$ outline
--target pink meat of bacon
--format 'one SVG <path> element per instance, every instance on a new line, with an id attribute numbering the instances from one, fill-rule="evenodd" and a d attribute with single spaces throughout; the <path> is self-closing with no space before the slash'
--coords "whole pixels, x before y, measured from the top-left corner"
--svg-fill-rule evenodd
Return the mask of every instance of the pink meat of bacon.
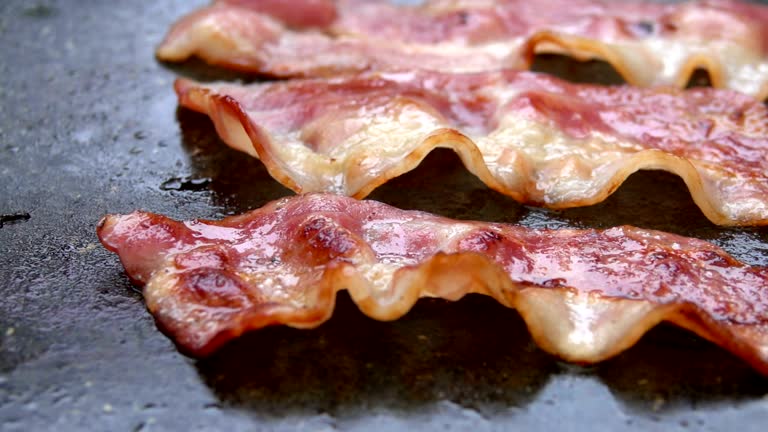
<path id="1" fill-rule="evenodd" d="M 610 87 L 568 83 L 545 75 L 509 70 L 474 74 L 448 74 L 426 72 L 368 74 L 335 78 L 263 83 L 246 86 L 231 84 L 203 84 L 181 79 L 175 84 L 181 105 L 209 115 L 227 145 L 261 159 L 275 179 L 297 192 L 331 192 L 361 198 L 386 181 L 413 169 L 435 147 L 451 148 L 460 156 L 466 167 L 487 185 L 523 203 L 558 208 L 590 205 L 603 200 L 639 169 L 662 169 L 682 176 L 698 206 L 712 222 L 723 225 L 768 225 L 768 108 L 752 98 L 733 91 L 710 89 L 646 89 L 627 86 Z"/>
<path id="2" fill-rule="evenodd" d="M 591 363 L 606 359 L 633 345 L 649 328 L 664 320 L 686 328 L 738 355 L 762 373 L 768 374 L 768 268 L 751 267 L 738 262 L 720 249 L 704 241 L 626 226 L 603 230 L 538 230 L 502 224 L 453 220 L 421 212 L 399 210 L 388 205 L 329 194 L 313 194 L 282 199 L 246 214 L 217 221 L 178 222 L 147 212 L 105 217 L 98 226 L 98 235 L 105 247 L 119 255 L 129 277 L 142 288 L 146 302 L 159 327 L 186 353 L 202 357 L 246 331 L 279 324 L 300 328 L 314 328 L 331 317 L 337 291 L 346 289 L 364 314 L 379 320 L 394 320 L 405 314 L 421 296 L 456 300 L 469 293 L 483 293 L 520 312 L 536 342 L 544 349 L 574 363 Z"/>
<path id="3" fill-rule="evenodd" d="M 218 0 L 212 5 L 191 13 L 176 23 L 157 50 L 158 58 L 169 61 L 181 61 L 195 55 L 213 64 L 273 76 L 323 76 L 365 71 L 425 69 L 446 72 L 475 72 L 512 68 L 527 68 L 535 52 L 566 53 L 578 59 L 598 58 L 610 62 L 630 84 L 644 86 L 672 85 L 683 87 L 697 67 L 708 71 L 715 86 L 738 90 L 761 99 L 768 96 L 768 7 L 735 0 L 694 1 L 681 4 L 663 4 L 655 2 L 585 0 L 429 0 L 418 6 L 393 5 L 390 1 L 364 0 L 302 0 L 287 2 L 275 0 Z"/>

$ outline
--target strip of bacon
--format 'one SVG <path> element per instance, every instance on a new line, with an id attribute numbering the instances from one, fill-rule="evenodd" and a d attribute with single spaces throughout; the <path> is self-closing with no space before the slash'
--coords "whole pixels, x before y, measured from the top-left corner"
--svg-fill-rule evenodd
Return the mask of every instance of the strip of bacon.
<path id="1" fill-rule="evenodd" d="M 670 4 L 591 0 L 430 0 L 419 6 L 396 6 L 387 1 L 355 0 L 302 0 L 289 2 L 250 0 L 218 0 L 211 6 L 196 11 L 177 22 L 157 50 L 157 57 L 167 61 L 182 61 L 194 55 L 214 64 L 271 76 L 322 76 L 371 70 L 412 70 L 416 68 L 446 72 L 475 72 L 512 68 L 527 68 L 535 52 L 568 54 L 580 60 L 595 58 L 607 61 L 631 84 L 642 86 L 670 85 L 684 87 L 696 68 L 708 70 L 714 86 L 733 89 L 763 99 L 768 95 L 768 7 L 735 0 L 698 1 L 681 4 Z"/>
<path id="2" fill-rule="evenodd" d="M 768 268 L 746 267 L 713 245 L 700 240 L 625 226 L 606 230 L 534 230 L 518 226 L 452 220 L 417 211 L 403 211 L 384 204 L 328 194 L 316 194 L 284 198 L 246 214 L 217 221 L 178 222 L 152 213 L 136 212 L 126 216 L 107 216 L 98 225 L 98 235 L 105 247 L 118 254 L 130 278 L 143 288 L 147 306 L 161 329 L 172 338 L 181 350 L 193 356 L 204 356 L 243 332 L 277 324 L 312 329 L 331 317 L 337 290 L 346 289 L 364 314 L 379 320 L 394 320 L 405 314 L 420 297 L 439 297 L 454 301 L 469 293 L 488 294 L 506 306 L 518 309 L 540 347 L 571 362 L 590 363 L 606 359 L 633 345 L 649 328 L 665 320 L 692 331 L 735 353 L 763 373 L 768 375 Z"/>
<path id="3" fill-rule="evenodd" d="M 333 79 L 295 80 L 242 86 L 227 84 L 200 84 L 184 79 L 175 82 L 181 105 L 210 115 L 222 140 L 232 147 L 262 159 L 273 177 L 296 192 L 332 192 L 361 198 L 386 181 L 412 169 L 435 147 L 447 147 L 459 154 L 466 167 L 490 187 L 525 203 L 560 208 L 589 205 L 602 201 L 632 173 L 640 169 L 662 169 L 681 175 L 706 217 L 720 225 L 768 225 L 768 108 L 751 98 L 732 91 L 708 89 L 668 90 L 578 85 L 530 72 L 507 71 L 481 74 L 444 74 L 427 72 L 365 75 Z"/>

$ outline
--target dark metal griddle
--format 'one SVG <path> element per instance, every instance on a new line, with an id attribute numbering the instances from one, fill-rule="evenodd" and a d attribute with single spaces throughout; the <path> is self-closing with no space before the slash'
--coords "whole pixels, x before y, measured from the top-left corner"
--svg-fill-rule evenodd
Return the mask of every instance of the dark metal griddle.
<path id="1" fill-rule="evenodd" d="M 58 430 L 148 431 L 153 430 L 467 430 L 687 430 L 765 431 L 768 424 L 768 380 L 731 355 L 693 335 L 669 326 L 659 326 L 624 354 L 593 367 L 569 366 L 535 347 L 519 315 L 484 297 L 472 296 L 455 303 L 425 299 L 398 322 L 380 323 L 363 316 L 343 293 L 332 320 L 314 331 L 270 328 L 247 335 L 204 361 L 183 357 L 155 327 L 138 293 L 131 287 L 116 257 L 97 245 L 94 225 L 104 213 L 146 209 L 179 218 L 217 218 L 251 209 L 289 193 L 270 178 L 260 163 L 223 146 L 206 117 L 179 109 L 170 85 L 177 72 L 202 80 L 237 77 L 195 62 L 172 68 L 155 62 L 152 50 L 173 20 L 205 1 L 6 0 L 0 3 L 0 311 L 0 431 Z M 701 214 L 678 177 L 656 172 L 635 173 L 608 201 L 594 207 L 555 212 L 525 207 L 489 190 L 466 171 L 452 152 L 434 152 L 417 170 L 385 185 L 370 197 L 404 208 L 419 209 L 457 218 L 503 221 L 539 227 L 607 227 L 625 223 L 708 239 L 749 264 L 768 265 L 768 229 L 724 229 L 713 226 Z M 602 63 L 580 64 L 556 57 L 543 57 L 535 67 L 576 80 L 615 82 L 618 77 Z"/>

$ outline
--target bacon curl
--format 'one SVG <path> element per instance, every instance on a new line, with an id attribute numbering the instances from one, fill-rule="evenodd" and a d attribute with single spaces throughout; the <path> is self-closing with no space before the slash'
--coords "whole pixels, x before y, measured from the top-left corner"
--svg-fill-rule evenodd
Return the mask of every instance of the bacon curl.
<path id="1" fill-rule="evenodd" d="M 521 313 L 535 341 L 544 349 L 571 362 L 592 363 L 611 357 L 633 345 L 650 328 L 664 320 L 686 328 L 735 353 L 763 374 L 768 374 L 768 268 L 752 267 L 740 263 L 715 246 L 704 241 L 626 226 L 602 230 L 539 230 L 493 223 L 456 221 L 421 212 L 399 210 L 388 205 L 329 194 L 313 194 L 282 199 L 246 214 L 217 221 L 178 222 L 155 214 L 140 212 L 122 216 L 106 216 L 98 226 L 98 236 L 107 249 L 118 253 L 129 277 L 143 288 L 146 304 L 159 326 L 187 354 L 204 357 L 229 340 L 251 330 L 278 324 L 301 328 L 317 327 L 331 316 L 337 291 L 346 289 L 363 313 L 380 321 L 401 318 L 421 296 L 456 300 L 469 293 L 486 294 Z"/>
<path id="2" fill-rule="evenodd" d="M 631 84 L 641 86 L 684 86 L 697 68 L 706 70 L 715 86 L 740 91 L 763 100 L 768 94 L 768 7 L 736 0 L 696 1 L 680 4 L 644 2 L 585 0 L 488 0 L 482 1 L 430 0 L 419 6 L 396 6 L 382 0 L 302 0 L 289 2 L 250 0 L 218 0 L 212 5 L 191 13 L 175 24 L 157 50 L 157 57 L 167 61 L 182 61 L 195 55 L 213 64 L 276 77 L 324 76 L 367 71 L 424 69 L 445 72 L 477 72 L 511 68 L 527 69 L 535 53 L 564 53 L 580 60 L 597 58 L 607 61 Z M 312 11 L 304 15 L 295 11 Z"/>
<path id="3" fill-rule="evenodd" d="M 175 83 L 181 105 L 209 115 L 222 139 L 230 146 L 262 160 L 273 177 L 296 192 L 332 192 L 361 198 L 386 181 L 413 169 L 435 146 L 453 149 L 467 168 L 488 186 L 523 203 L 558 208 L 592 205 L 605 199 L 632 173 L 641 169 L 660 169 L 675 173 L 685 181 L 696 203 L 710 220 L 719 225 L 768 225 L 768 109 L 763 104 L 736 92 L 711 89 L 643 89 L 626 86 L 609 87 L 567 83 L 544 75 L 515 71 L 474 74 L 445 74 L 425 72 L 372 74 L 330 79 L 295 80 L 251 85 L 202 84 L 183 79 Z"/>

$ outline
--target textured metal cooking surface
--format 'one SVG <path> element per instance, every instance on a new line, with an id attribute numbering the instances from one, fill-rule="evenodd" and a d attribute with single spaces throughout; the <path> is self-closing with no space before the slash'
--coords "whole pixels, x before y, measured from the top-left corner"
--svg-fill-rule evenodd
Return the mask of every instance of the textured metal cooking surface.
<path id="1" fill-rule="evenodd" d="M 206 117 L 177 108 L 171 84 L 176 72 L 203 79 L 234 77 L 194 63 L 171 69 L 155 62 L 152 51 L 173 19 L 204 1 L 6 0 L 0 3 L 0 216 L 0 347 L 0 430 L 325 430 L 341 429 L 384 430 L 505 429 L 509 427 L 570 430 L 718 430 L 763 431 L 768 423 L 768 382 L 732 356 L 687 332 L 664 326 L 652 331 L 634 348 L 612 360 L 587 369 L 564 364 L 535 347 L 517 313 L 479 296 L 453 303 L 423 300 L 406 317 L 391 323 L 376 322 L 361 315 L 344 294 L 331 321 L 311 332 L 274 327 L 245 336 L 204 362 L 185 358 L 157 331 L 137 292 L 132 289 L 116 257 L 97 245 L 94 226 L 102 214 L 145 209 L 180 218 L 216 218 L 250 209 L 289 193 L 270 178 L 259 162 L 223 147 Z M 466 172 L 452 152 L 436 152 L 415 171 L 380 188 L 372 197 L 400 207 L 426 210 L 451 217 L 502 221 L 540 227 L 606 227 L 624 223 L 709 239 L 745 262 L 768 266 L 768 229 L 720 229 L 710 224 L 692 202 L 681 180 L 668 174 L 649 172 L 634 175 L 605 203 L 589 208 L 555 212 L 524 207 L 491 191 Z M 536 68 L 583 80 L 616 80 L 601 64 L 582 65 L 556 58 L 544 58 Z"/>

